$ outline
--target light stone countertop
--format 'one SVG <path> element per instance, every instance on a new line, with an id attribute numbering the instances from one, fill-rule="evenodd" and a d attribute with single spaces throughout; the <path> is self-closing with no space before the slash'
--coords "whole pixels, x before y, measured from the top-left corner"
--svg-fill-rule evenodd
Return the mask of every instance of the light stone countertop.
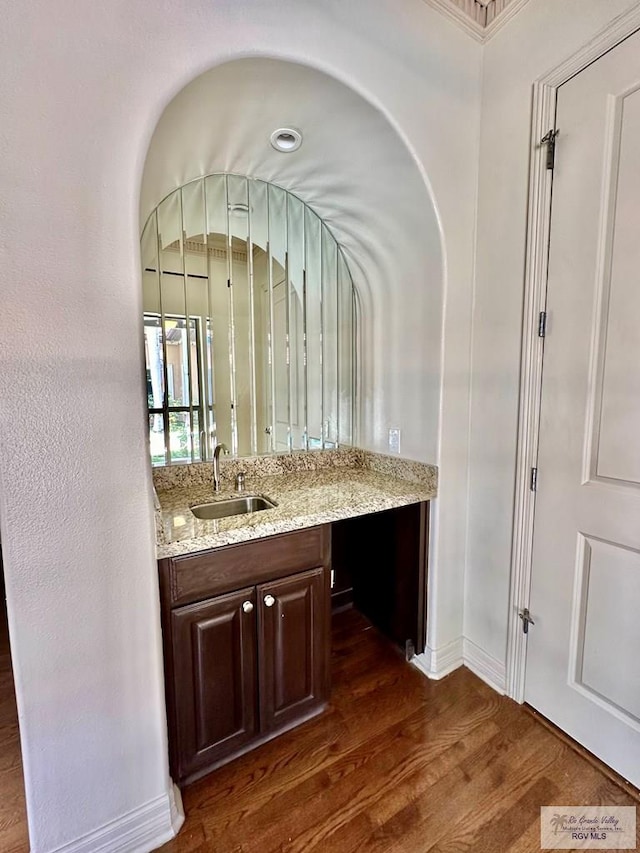
<path id="1" fill-rule="evenodd" d="M 369 452 L 349 449 L 286 455 L 282 457 L 284 469 L 271 457 L 227 461 L 226 470 L 221 466 L 223 490 L 215 496 L 212 487 L 209 463 L 186 466 L 174 466 L 174 476 L 168 467 L 154 473 L 156 496 L 157 558 L 172 557 L 246 541 L 429 500 L 437 495 L 437 469 L 433 466 Z M 277 504 L 275 508 L 223 519 L 206 521 L 197 519 L 189 510 L 194 504 L 234 497 L 232 477 L 237 470 L 247 470 L 245 494 L 265 495 Z M 301 457 L 300 464 L 305 470 L 296 470 L 295 457 Z"/>

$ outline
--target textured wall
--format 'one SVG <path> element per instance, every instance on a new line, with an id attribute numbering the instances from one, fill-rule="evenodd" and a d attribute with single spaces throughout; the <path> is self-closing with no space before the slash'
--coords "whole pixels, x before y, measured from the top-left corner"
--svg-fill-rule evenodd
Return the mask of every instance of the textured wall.
<path id="1" fill-rule="evenodd" d="M 0 78 L 0 262 L 3 332 L 0 342 L 0 517 L 33 853 L 53 850 L 128 814 L 132 822 L 149 807 L 165 802 L 168 788 L 158 611 L 144 419 L 139 253 L 139 192 L 145 156 L 157 121 L 175 94 L 205 70 L 235 57 L 272 56 L 314 66 L 342 80 L 381 110 L 405 140 L 431 184 L 444 248 L 442 271 L 441 361 L 424 364 L 424 348 L 402 368 L 413 377 L 403 394 L 440 384 L 438 451 L 442 480 L 432 592 L 431 639 L 460 635 L 464 551 L 470 303 L 477 164 L 479 48 L 420 0 L 304 0 L 202 0 L 154 2 L 28 0 L 4 6 L 0 42 L 3 72 Z M 416 314 L 394 322 L 394 341 L 432 321 Z M 398 395 L 385 416 L 390 420 L 413 404 Z M 419 273 L 408 286 L 416 293 L 432 284 Z M 158 805 L 158 834 L 169 818 Z M 388 282 L 389 307 L 393 306 L 393 284 Z"/>

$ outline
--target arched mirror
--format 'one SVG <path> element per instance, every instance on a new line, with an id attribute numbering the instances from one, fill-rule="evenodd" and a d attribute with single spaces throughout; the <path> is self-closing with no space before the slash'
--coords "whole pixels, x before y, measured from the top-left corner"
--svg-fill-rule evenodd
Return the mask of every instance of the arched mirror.
<path id="1" fill-rule="evenodd" d="M 325 223 L 297 197 L 272 183 L 230 174 L 215 174 L 190 182 L 166 197 L 150 215 L 142 234 L 144 332 L 151 458 L 154 465 L 210 460 L 216 443 L 225 443 L 233 455 L 243 456 L 282 451 L 330 448 L 354 443 L 356 306 L 353 284 L 343 253 Z"/>

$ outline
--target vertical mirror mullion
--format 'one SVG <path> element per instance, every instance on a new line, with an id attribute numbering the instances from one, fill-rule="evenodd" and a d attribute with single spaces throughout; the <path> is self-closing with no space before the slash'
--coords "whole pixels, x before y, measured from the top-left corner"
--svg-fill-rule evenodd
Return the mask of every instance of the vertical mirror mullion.
<path id="1" fill-rule="evenodd" d="M 286 233 L 286 193 L 280 188 L 269 184 L 269 242 L 271 258 L 271 294 L 273 311 L 271 328 L 274 388 L 273 442 L 274 450 L 278 451 L 290 449 L 290 405 L 288 343 L 288 271 Z"/>
<path id="2" fill-rule="evenodd" d="M 223 442 L 231 446 L 232 440 L 230 371 L 230 342 L 228 270 L 228 215 L 225 175 L 213 175 L 206 178 L 205 193 L 207 207 L 208 255 L 210 344 L 213 364 L 212 385 L 213 411 L 212 415 L 213 425 L 212 445 Z"/>
<path id="3" fill-rule="evenodd" d="M 321 242 L 320 220 L 307 206 L 304 213 L 305 223 L 305 341 L 306 398 L 307 402 L 306 413 L 307 444 L 310 449 L 316 449 L 322 446 L 322 347 L 321 284 L 322 280 L 321 267 Z"/>
<path id="4" fill-rule="evenodd" d="M 169 391 L 167 357 L 166 322 L 164 307 L 163 285 L 164 265 L 162 238 L 160 226 L 159 208 L 156 214 L 157 264 L 159 302 L 161 338 L 162 344 L 163 378 L 163 429 L 166 463 L 171 465 L 170 427 L 168 407 Z"/>
<path id="5" fill-rule="evenodd" d="M 275 318 L 274 295 L 274 280 L 273 269 L 274 261 L 272 250 L 271 198 L 268 191 L 267 199 L 268 238 L 267 249 L 267 256 L 268 270 L 267 275 L 269 320 L 268 325 L 268 355 L 270 379 L 271 411 L 270 424 L 269 423 L 270 452 L 274 452 L 276 448 L 275 436 L 276 428 L 276 385 L 275 362 Z"/>
<path id="6" fill-rule="evenodd" d="M 352 361 L 352 368 L 351 370 L 352 382 L 351 386 L 352 390 L 351 409 L 352 415 L 352 427 L 351 444 L 356 444 L 356 437 L 359 433 L 360 426 L 359 417 L 360 409 L 358 405 L 360 390 L 358 382 L 358 365 L 360 361 L 360 356 L 358 348 L 360 337 L 359 339 L 358 319 L 359 317 L 357 293 L 352 281 L 351 303 L 352 307 L 352 339 L 351 343 Z"/>
<path id="7" fill-rule="evenodd" d="M 247 258 L 249 333 L 249 364 L 250 376 L 251 454 L 255 456 L 258 452 L 258 408 L 259 404 L 257 390 L 256 365 L 257 356 L 256 341 L 255 306 L 255 282 L 254 259 L 254 248 L 252 238 L 252 215 L 249 192 L 247 188 L 247 248 Z"/>
<path id="8" fill-rule="evenodd" d="M 285 278 L 284 283 L 285 289 L 286 311 L 286 342 L 287 410 L 288 419 L 287 442 L 287 448 L 290 452 L 293 448 L 293 407 L 292 392 L 293 388 L 292 375 L 292 359 L 291 308 L 290 280 L 289 267 L 289 254 L 287 249 L 285 256 Z"/>
<path id="9" fill-rule="evenodd" d="M 207 313 L 207 280 L 208 276 L 205 226 L 206 220 L 204 200 L 204 180 L 200 179 L 186 185 L 181 189 L 183 222 L 184 246 L 185 300 L 189 362 L 190 413 L 192 442 L 192 460 L 207 459 L 205 406 L 206 402 L 206 379 L 202 363 L 206 361 L 206 339 L 203 335 L 203 326 Z"/>
<path id="10" fill-rule="evenodd" d="M 306 282 L 307 276 L 306 269 L 303 269 L 302 282 L 302 360 L 302 372 L 303 380 L 302 387 L 304 396 L 303 405 L 303 442 L 302 449 L 309 450 L 309 416 L 308 407 L 309 403 L 308 396 L 308 368 L 307 345 L 307 286 Z M 303 214 L 303 231 L 304 229 L 304 212 Z M 305 243 L 305 258 L 306 256 L 306 241 Z"/>
<path id="11" fill-rule="evenodd" d="M 306 435 L 306 419 L 307 400 L 305 376 L 304 313 L 305 257 L 304 222 L 304 206 L 301 201 L 291 194 L 287 194 L 287 241 L 289 313 L 289 354 L 290 400 L 291 448 L 296 450 L 305 448 L 307 444 Z"/>
<path id="12" fill-rule="evenodd" d="M 235 451 L 238 456 L 246 456 L 252 452 L 253 438 L 253 397 L 251 359 L 250 264 L 248 237 L 249 217 L 247 180 L 244 176 L 227 175 L 232 281 L 232 292 L 234 343 L 234 404 L 236 437 L 237 441 Z"/>
<path id="13" fill-rule="evenodd" d="M 236 415 L 236 386 L 235 363 L 235 329 L 234 308 L 232 236 L 230 222 L 229 197 L 229 177 L 225 176 L 226 241 L 227 273 L 228 307 L 229 341 L 229 366 L 231 438 L 231 446 L 230 451 L 233 455 L 237 455 L 238 441 Z"/>
<path id="14" fill-rule="evenodd" d="M 323 447 L 334 447 L 337 442 L 337 405 L 338 383 L 337 358 L 337 287 L 338 269 L 337 244 L 323 222 L 322 227 L 322 326 L 323 350 Z"/>
<path id="15" fill-rule="evenodd" d="M 268 227 L 267 186 L 264 182 L 253 179 L 248 179 L 248 196 L 250 243 L 250 311 L 251 315 L 253 355 L 252 364 L 255 406 L 254 415 L 256 448 L 255 452 L 259 454 L 271 451 L 270 428 L 272 420 L 270 413 L 271 403 L 270 325 L 268 263 Z"/>
<path id="16" fill-rule="evenodd" d="M 209 236 L 212 232 L 210 221 L 210 214 L 206 179 L 203 183 L 204 209 L 204 240 L 206 263 L 207 284 L 206 291 L 206 313 L 203 324 L 205 363 L 203 367 L 206 373 L 204 384 L 204 425 L 206 452 L 206 458 L 211 458 L 215 441 L 215 400 L 216 366 L 214 358 L 213 341 L 213 286 L 212 253 L 214 246 L 210 244 Z"/>
<path id="17" fill-rule="evenodd" d="M 188 398 L 189 418 L 189 447 L 191 462 L 195 461 L 194 448 L 195 448 L 194 431 L 193 386 L 191 355 L 191 330 L 188 288 L 188 267 L 186 259 L 186 227 L 184 207 L 184 192 L 182 188 L 179 192 L 180 228 L 179 243 L 180 263 L 182 271 L 185 326 L 183 340 L 183 346 L 186 339 L 186 352 L 183 352 L 183 358 L 186 362 L 186 372 L 187 380 L 186 385 Z"/>
<path id="18" fill-rule="evenodd" d="M 160 283 L 158 269 L 158 251 L 157 212 L 153 212 L 142 233 L 141 245 L 144 336 L 144 356 L 148 418 L 148 426 L 149 448 L 153 462 L 159 455 L 166 463 L 166 450 L 164 438 L 163 406 L 164 400 L 164 379 L 160 319 Z M 158 438 L 162 439 L 161 455 L 158 452 Z"/>
<path id="19" fill-rule="evenodd" d="M 325 324 L 324 308 L 325 300 L 324 286 L 325 270 L 325 254 L 323 248 L 322 234 L 324 229 L 320 222 L 319 237 L 320 271 L 319 293 L 320 297 L 320 371 L 321 375 L 320 388 L 320 410 L 321 414 L 320 431 L 320 448 L 325 450 L 326 440 L 325 388 L 326 380 L 325 373 L 326 355 L 325 351 L 326 347 Z"/>
<path id="20" fill-rule="evenodd" d="M 211 428 L 211 398 L 209 378 L 212 367 L 212 357 L 209 336 L 210 296 L 210 280 L 208 226 L 208 213 L 204 178 L 199 180 L 202 199 L 202 209 L 203 221 L 202 234 L 204 261 L 203 266 L 205 278 L 205 284 L 199 299 L 199 359 L 198 363 L 200 419 L 200 452 L 202 462 L 210 458 L 209 436 Z"/>
<path id="21" fill-rule="evenodd" d="M 338 347 L 337 356 L 338 378 L 337 413 L 338 422 L 337 433 L 337 444 L 352 444 L 353 425 L 353 327 L 354 319 L 353 314 L 352 283 L 347 264 L 341 250 L 338 248 L 338 276 L 337 280 L 338 308 L 337 326 L 338 330 Z"/>
<path id="22" fill-rule="evenodd" d="M 290 269 L 288 236 L 289 228 L 289 197 L 287 193 L 284 198 L 284 244 L 285 248 L 284 261 L 284 274 L 286 331 L 285 335 L 286 345 L 287 409 L 288 422 L 287 433 L 287 450 L 292 451 L 292 422 L 293 418 L 292 405 L 292 378 L 291 329 Z"/>

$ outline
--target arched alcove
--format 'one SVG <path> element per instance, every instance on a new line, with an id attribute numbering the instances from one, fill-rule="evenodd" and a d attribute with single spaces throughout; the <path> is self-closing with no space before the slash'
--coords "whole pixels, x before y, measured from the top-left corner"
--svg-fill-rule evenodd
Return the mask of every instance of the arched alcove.
<path id="1" fill-rule="evenodd" d="M 151 140 L 141 183 L 140 228 L 156 205 L 174 189 L 204 175 L 221 172 L 245 175 L 279 185 L 298 196 L 330 227 L 346 258 L 357 294 L 360 311 L 360 386 L 358 390 L 357 431 L 360 445 L 385 452 L 390 427 L 401 429 L 403 455 L 431 461 L 437 457 L 443 290 L 442 250 L 437 215 L 425 181 L 409 151 L 390 121 L 361 95 L 326 73 L 296 63 L 264 58 L 245 58 L 218 65 L 190 82 L 165 108 Z M 269 141 L 274 128 L 296 127 L 303 133 L 302 147 L 290 154 L 274 150 Z"/>

